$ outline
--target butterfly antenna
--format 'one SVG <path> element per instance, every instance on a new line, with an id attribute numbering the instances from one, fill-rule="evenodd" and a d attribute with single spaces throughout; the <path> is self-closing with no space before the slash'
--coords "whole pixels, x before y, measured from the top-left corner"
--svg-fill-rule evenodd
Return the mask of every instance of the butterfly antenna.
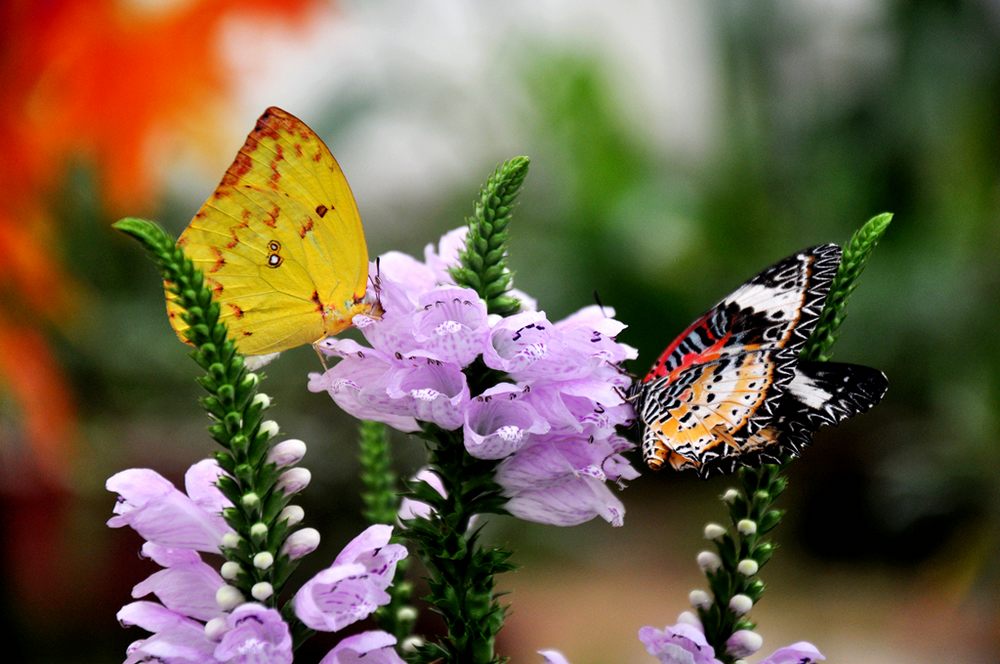
<path id="1" fill-rule="evenodd" d="M 601 310 L 603 316 L 608 317 L 605 308 L 597 290 L 595 289 L 593 292 L 593 297 L 597 305 Z"/>

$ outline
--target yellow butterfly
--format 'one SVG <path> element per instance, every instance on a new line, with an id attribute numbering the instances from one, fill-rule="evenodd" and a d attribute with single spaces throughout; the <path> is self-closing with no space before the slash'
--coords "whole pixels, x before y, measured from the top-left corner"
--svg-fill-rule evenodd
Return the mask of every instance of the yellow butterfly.
<path id="1" fill-rule="evenodd" d="M 273 106 L 264 112 L 219 184 L 177 241 L 203 275 L 221 309 L 220 315 L 239 351 L 246 355 L 266 355 L 320 341 L 347 328 L 356 314 L 380 315 L 380 306 L 365 298 L 368 279 L 368 254 L 357 205 L 343 172 L 327 146 L 303 121 Z M 182 340 L 187 325 L 182 321 L 180 308 L 168 294 L 167 309 L 172 326 Z"/>

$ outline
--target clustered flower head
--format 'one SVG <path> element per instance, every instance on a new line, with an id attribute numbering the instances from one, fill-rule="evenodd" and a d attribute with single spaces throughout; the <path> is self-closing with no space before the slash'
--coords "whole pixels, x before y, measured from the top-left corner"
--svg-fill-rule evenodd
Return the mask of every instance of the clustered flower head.
<path id="1" fill-rule="evenodd" d="M 222 566 L 222 574 L 202 559 L 201 553 L 219 554 L 220 546 L 233 545 L 239 538 L 220 515 L 231 504 L 214 484 L 223 472 L 214 460 L 203 460 L 186 472 L 184 493 L 156 472 L 148 469 L 128 469 L 108 478 L 107 489 L 119 495 L 109 527 L 130 526 L 146 540 L 141 552 L 163 568 L 132 588 L 134 599 L 153 595 L 158 601 L 139 600 L 122 607 L 117 617 L 124 626 L 139 626 L 152 634 L 129 645 L 126 664 L 153 661 L 175 664 L 200 664 L 212 662 L 290 664 L 293 660 L 290 628 L 276 609 L 245 599 L 238 589 L 226 583 L 228 562 Z M 391 526 L 372 526 L 347 545 L 331 566 L 304 584 L 295 597 L 294 610 L 299 619 L 314 630 L 335 631 L 366 617 L 390 599 L 385 589 L 390 585 L 397 562 L 407 555 L 404 546 L 389 543 Z M 395 638 L 383 632 L 366 632 L 344 640 L 322 660 L 324 664 L 345 664 L 366 657 L 364 661 L 379 664 L 403 664 L 394 650 Z M 312 529 L 301 529 L 307 541 L 282 552 L 292 557 L 302 556 L 317 546 Z"/>
<path id="2" fill-rule="evenodd" d="M 636 356 L 636 350 L 614 339 L 626 326 L 613 318 L 613 311 L 592 305 L 563 320 L 553 322 L 523 293 L 513 292 L 522 302 L 522 312 L 505 318 L 487 313 L 487 305 L 474 290 L 457 286 L 447 270 L 456 264 L 468 230 L 464 227 L 445 234 L 437 249 L 427 246 L 424 263 L 397 251 L 384 254 L 371 274 L 378 270 L 384 313 L 380 320 L 360 315 L 353 320 L 371 347 L 346 339 L 331 339 L 320 344 L 326 353 L 342 359 L 324 374 L 310 374 L 309 388 L 314 391 L 327 391 L 341 408 L 357 418 L 380 421 L 406 432 L 418 431 L 423 423 L 462 433 L 465 448 L 472 457 L 501 461 L 494 477 L 509 498 L 507 510 L 526 520 L 565 526 L 581 523 L 599 515 L 615 525 L 621 525 L 625 507 L 605 484 L 639 475 L 620 454 L 633 446 L 614 431 L 634 418 L 632 406 L 623 397 L 631 379 L 621 371 L 621 363 Z M 482 376 L 485 367 L 494 378 L 486 386 L 469 384 L 470 367 Z"/>

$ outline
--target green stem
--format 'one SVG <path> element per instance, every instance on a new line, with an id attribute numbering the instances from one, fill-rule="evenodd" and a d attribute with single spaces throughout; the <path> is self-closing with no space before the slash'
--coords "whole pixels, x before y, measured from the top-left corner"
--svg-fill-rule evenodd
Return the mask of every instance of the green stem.
<path id="1" fill-rule="evenodd" d="M 392 469 L 390 442 L 386 425 L 378 422 L 362 421 L 359 428 L 361 478 L 363 487 L 362 498 L 365 505 L 364 516 L 371 524 L 387 524 L 395 526 L 400 503 L 397 487 L 397 478 Z M 398 562 L 392 585 L 387 589 L 391 601 L 377 610 L 375 617 L 380 628 L 396 637 L 398 644 L 411 635 L 417 614 L 411 603 L 413 585 L 405 579 L 409 564 L 409 558 Z M 393 542 L 400 543 L 404 539 L 397 531 L 392 538 Z"/>

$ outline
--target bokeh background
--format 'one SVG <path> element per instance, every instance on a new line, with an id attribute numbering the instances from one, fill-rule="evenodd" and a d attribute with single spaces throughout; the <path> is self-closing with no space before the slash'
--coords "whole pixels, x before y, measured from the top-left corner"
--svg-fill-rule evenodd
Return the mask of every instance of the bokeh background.
<path id="1" fill-rule="evenodd" d="M 120 215 L 146 215 L 178 234 L 213 188 L 262 109 L 277 104 L 307 120 L 332 146 L 358 197 L 372 254 L 397 249 L 417 253 L 468 215 L 478 186 L 497 163 L 518 153 L 532 156 L 532 167 L 514 223 L 511 258 L 518 284 L 558 318 L 599 298 L 631 326 L 621 338 L 640 349 L 639 374 L 688 322 L 745 278 L 801 246 L 846 239 L 865 219 L 884 210 L 897 214 L 851 304 L 835 357 L 882 367 L 890 377 L 890 393 L 878 410 L 820 436 L 792 471 L 779 553 L 761 574 L 771 589 L 754 612 L 768 651 L 801 638 L 817 643 L 831 662 L 996 662 L 1000 648 L 1000 343 L 1000 4 L 994 0 L 665 1 L 517 0 L 499 3 L 279 0 L 8 0 L 0 4 L 0 184 L 0 553 L 0 618 L 17 636 L 4 644 L 13 662 L 103 662 L 119 660 L 139 630 L 121 630 L 113 615 L 154 565 L 138 559 L 139 537 L 104 527 L 114 501 L 103 480 L 126 466 L 151 466 L 173 479 L 211 450 L 191 363 L 167 325 L 157 275 L 138 247 L 109 228 Z M 639 626 L 671 624 L 701 579 L 694 561 L 703 523 L 725 515 L 716 498 L 729 484 L 664 474 L 642 477 L 620 495 L 629 510 L 621 530 L 601 522 L 564 530 L 496 518 L 488 536 L 513 548 L 522 569 L 499 580 L 514 609 L 499 648 L 516 662 L 537 661 L 537 648 L 558 647 L 577 664 L 650 662 L 635 635 Z M 324 545 L 298 572 L 304 580 L 361 528 L 354 424 L 325 397 L 305 390 L 306 374 L 319 368 L 313 351 L 299 348 L 269 367 L 267 387 L 285 432 L 308 441 L 314 481 L 302 498 L 310 523 L 324 532 Z M 400 473 L 420 465 L 421 445 L 400 435 L 395 446 Z"/>

